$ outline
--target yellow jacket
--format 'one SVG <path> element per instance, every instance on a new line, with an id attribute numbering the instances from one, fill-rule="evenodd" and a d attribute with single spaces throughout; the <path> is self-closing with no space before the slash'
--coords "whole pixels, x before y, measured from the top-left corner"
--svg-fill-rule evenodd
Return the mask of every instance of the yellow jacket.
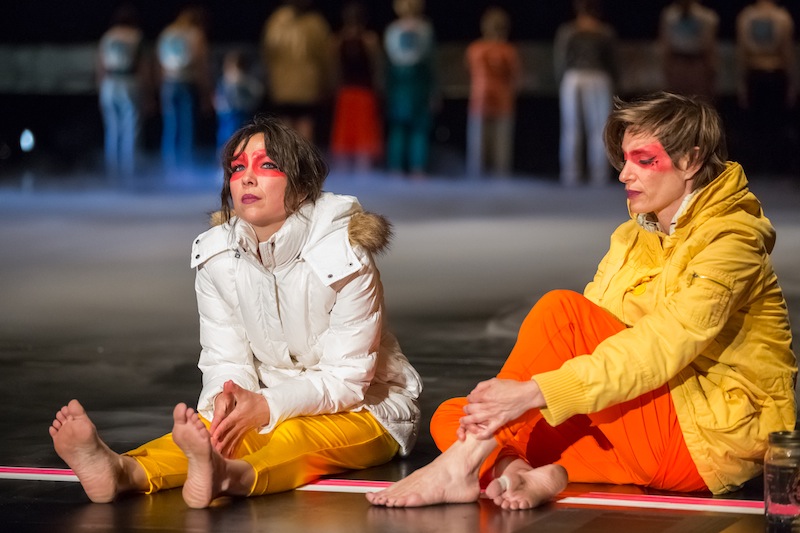
<path id="1" fill-rule="evenodd" d="M 725 171 L 707 186 L 695 192 L 677 215 L 670 235 L 646 229 L 635 214 L 612 234 L 609 249 L 583 294 L 630 327 L 599 344 L 594 353 L 572 359 L 557 370 L 534 376 L 546 399 L 547 408 L 542 411 L 548 423 L 555 425 L 578 413 L 591 413 L 638 396 L 668 383 L 684 438 L 697 469 L 711 491 L 718 494 L 734 490 L 759 473 L 770 432 L 794 428 L 796 416 L 794 381 L 797 369 L 791 346 L 791 332 L 787 308 L 769 256 L 775 242 L 775 231 L 749 188 L 740 164 L 729 162 Z"/>

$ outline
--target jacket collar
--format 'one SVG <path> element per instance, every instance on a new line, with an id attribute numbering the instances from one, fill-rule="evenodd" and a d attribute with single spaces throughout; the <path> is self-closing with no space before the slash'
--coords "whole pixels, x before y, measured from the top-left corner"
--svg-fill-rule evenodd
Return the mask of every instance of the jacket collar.
<path id="1" fill-rule="evenodd" d="M 280 229 L 266 241 L 259 244 L 254 227 L 237 217 L 232 220 L 233 234 L 236 247 L 256 260 L 269 270 L 282 267 L 297 259 L 307 239 L 311 212 L 314 206 L 306 203 L 299 210 L 288 217 Z"/>
<path id="2" fill-rule="evenodd" d="M 761 211 L 759 202 L 749 191 L 747 179 L 740 164 L 729 160 L 724 171 L 712 181 L 702 188 L 694 191 L 685 197 L 670 225 L 667 234 L 671 235 L 683 228 L 698 224 L 705 220 L 722 212 L 737 204 L 753 215 L 759 216 Z M 654 214 L 630 214 L 646 231 L 656 232 L 660 230 Z"/>

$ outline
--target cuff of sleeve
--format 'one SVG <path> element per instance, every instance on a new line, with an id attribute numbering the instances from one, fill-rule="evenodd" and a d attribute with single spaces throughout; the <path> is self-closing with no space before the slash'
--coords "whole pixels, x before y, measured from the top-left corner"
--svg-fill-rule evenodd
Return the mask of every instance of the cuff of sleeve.
<path id="1" fill-rule="evenodd" d="M 205 386 L 198 401 L 197 412 L 207 420 L 210 421 L 213 419 L 214 403 L 215 398 L 223 389 L 221 385 L 214 385 L 210 386 Z"/>
<path id="2" fill-rule="evenodd" d="M 270 416 L 270 420 L 268 424 L 259 428 L 258 432 L 261 434 L 267 434 L 273 431 L 276 426 L 283 420 L 283 414 L 279 402 L 275 400 L 268 388 L 263 388 L 260 392 L 267 402 L 269 406 Z"/>
<path id="3" fill-rule="evenodd" d="M 546 421 L 552 426 L 560 424 L 576 414 L 589 413 L 590 406 L 584 393 L 584 385 L 572 369 L 563 366 L 559 369 L 532 376 L 539 386 L 545 401 L 546 407 L 540 410 Z"/>

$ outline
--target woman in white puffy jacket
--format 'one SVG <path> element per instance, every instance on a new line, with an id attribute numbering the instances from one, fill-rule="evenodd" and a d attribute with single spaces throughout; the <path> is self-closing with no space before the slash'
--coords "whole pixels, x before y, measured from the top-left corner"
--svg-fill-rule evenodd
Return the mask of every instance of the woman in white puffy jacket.
<path id="1" fill-rule="evenodd" d="M 151 492 L 183 485 L 183 498 L 190 507 L 206 507 L 218 496 L 250 496 L 289 490 L 327 474 L 379 465 L 410 451 L 418 435 L 420 377 L 401 352 L 395 337 L 384 328 L 383 291 L 373 254 L 385 248 L 391 231 L 385 218 L 364 212 L 355 198 L 321 192 L 328 168 L 315 148 L 295 132 L 272 118 L 260 117 L 233 135 L 223 150 L 222 210 L 214 216 L 216 225 L 195 239 L 191 265 L 197 269 L 196 284 L 202 349 L 199 364 L 204 378 L 196 412 L 182 403 L 175 407 L 173 432 L 120 456 L 103 443 L 81 404 L 76 399 L 60 409 L 50 429 L 56 451 L 75 472 L 92 502 L 108 502 L 124 491 Z"/>

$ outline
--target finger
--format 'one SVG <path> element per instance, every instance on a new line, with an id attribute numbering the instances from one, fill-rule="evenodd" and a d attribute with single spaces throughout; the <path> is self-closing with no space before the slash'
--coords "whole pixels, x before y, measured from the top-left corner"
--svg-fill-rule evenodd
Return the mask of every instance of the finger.
<path id="1" fill-rule="evenodd" d="M 465 416 L 460 419 L 460 424 L 466 427 L 475 425 L 478 426 L 483 426 L 489 423 L 491 419 L 485 415 L 473 413 Z"/>
<path id="2" fill-rule="evenodd" d="M 235 431 L 230 431 L 225 437 L 221 445 L 222 452 L 221 453 L 224 457 L 229 458 L 232 456 L 239 441 L 238 437 L 238 433 Z"/>
<path id="3" fill-rule="evenodd" d="M 494 437 L 494 431 L 489 428 L 485 428 L 480 430 L 476 433 L 474 433 L 475 438 L 479 440 L 488 440 Z"/>
<path id="4" fill-rule="evenodd" d="M 218 414 L 215 409 L 215 415 L 212 421 L 211 426 L 209 430 L 212 436 L 216 434 L 219 429 L 219 426 L 222 425 L 227 418 L 227 413 L 224 412 L 224 410 Z"/>
<path id="5" fill-rule="evenodd" d="M 213 429 L 212 434 L 212 439 L 217 440 L 215 441 L 223 442 L 227 433 L 229 432 L 232 422 L 230 417 L 226 417 Z"/>

